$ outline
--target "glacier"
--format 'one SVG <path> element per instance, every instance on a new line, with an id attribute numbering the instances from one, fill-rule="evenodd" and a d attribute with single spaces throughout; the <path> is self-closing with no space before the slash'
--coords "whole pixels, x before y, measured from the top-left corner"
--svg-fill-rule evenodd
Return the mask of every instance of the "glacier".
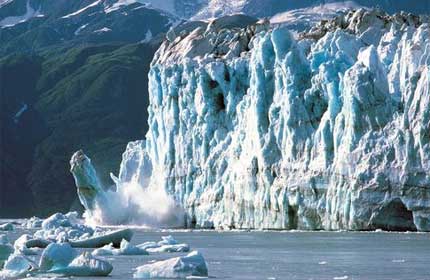
<path id="1" fill-rule="evenodd" d="M 144 140 L 129 143 L 123 157 L 118 178 L 113 176 L 116 186 L 112 196 L 121 197 L 132 186 L 140 186 L 150 198 L 152 192 L 163 192 L 182 208 L 183 224 L 187 227 L 227 229 L 237 228 L 327 230 L 408 230 L 430 231 L 430 32 L 428 16 L 416 16 L 404 13 L 388 15 L 381 11 L 360 9 L 321 22 L 308 31 L 294 35 L 287 27 L 273 27 L 266 19 L 243 26 L 237 19 L 244 16 L 230 16 L 195 25 L 195 29 L 171 32 L 154 56 L 149 75 L 149 129 Z M 78 185 L 80 181 L 90 181 L 97 186 L 96 173 L 85 164 L 87 158 L 81 155 L 79 160 L 71 160 L 72 172 Z M 103 213 L 111 205 L 129 205 L 104 202 L 89 207 Z M 151 205 L 163 208 L 163 203 L 155 203 L 151 197 Z M 109 192 L 97 187 L 102 197 Z M 77 176 L 75 166 L 84 166 Z M 85 205 L 87 198 L 79 196 Z M 146 207 L 137 205 L 139 211 Z"/>

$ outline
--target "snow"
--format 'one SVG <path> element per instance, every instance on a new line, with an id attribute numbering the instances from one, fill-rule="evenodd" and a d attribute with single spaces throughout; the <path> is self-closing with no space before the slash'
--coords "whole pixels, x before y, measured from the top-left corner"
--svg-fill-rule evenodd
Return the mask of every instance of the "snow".
<path id="1" fill-rule="evenodd" d="M 152 33 L 150 29 L 149 28 L 145 35 L 145 38 L 140 42 L 145 43 L 149 43 L 153 37 Z"/>
<path id="2" fill-rule="evenodd" d="M 15 115 L 14 118 L 14 122 L 17 123 L 19 122 L 19 119 L 22 114 L 28 109 L 28 105 L 24 103 L 23 105 L 18 111 Z"/>
<path id="3" fill-rule="evenodd" d="M 89 24 L 85 24 L 81 26 L 77 29 L 76 30 L 74 33 L 75 36 L 79 35 L 81 32 L 81 31 L 85 29 Z"/>
<path id="4" fill-rule="evenodd" d="M 43 16 L 40 12 L 39 10 L 35 10 L 31 7 L 30 2 L 29 0 L 28 0 L 26 4 L 26 12 L 24 15 L 18 16 L 10 16 L 5 18 L 0 21 L 0 28 L 12 27 L 20 23 L 23 23 L 35 17 L 39 17 Z"/>
<path id="5" fill-rule="evenodd" d="M 342 2 L 326 3 L 305 8 L 292 10 L 276 14 L 270 18 L 271 24 L 278 25 L 284 25 L 298 31 L 302 31 L 316 24 L 322 20 L 327 20 L 333 18 L 334 16 L 342 14 L 347 12 L 350 10 L 356 10 L 365 7 L 359 5 L 352 1 L 344 1 Z"/>
<path id="6" fill-rule="evenodd" d="M 103 2 L 100 0 L 98 0 L 86 6 L 81 9 L 74 12 L 66 15 L 61 18 L 67 19 L 78 15 L 93 7 L 99 6 L 98 5 Z"/>
<path id="7" fill-rule="evenodd" d="M 94 31 L 94 33 L 101 33 L 113 31 L 109 28 L 105 27 L 102 28 Z"/>
<path id="8" fill-rule="evenodd" d="M 137 2 L 136 0 L 118 0 L 113 4 L 109 6 L 108 6 L 104 9 L 105 13 L 110 13 L 119 9 L 124 6 L 127 6 Z"/>
<path id="9" fill-rule="evenodd" d="M 177 257 L 165 260 L 152 263 L 146 264 L 137 268 L 135 273 L 133 275 L 134 278 L 142 278 L 146 279 L 157 278 L 184 278 L 192 276 L 201 277 L 208 277 L 208 271 L 206 263 L 202 255 L 198 251 L 194 251 L 183 257 Z"/>

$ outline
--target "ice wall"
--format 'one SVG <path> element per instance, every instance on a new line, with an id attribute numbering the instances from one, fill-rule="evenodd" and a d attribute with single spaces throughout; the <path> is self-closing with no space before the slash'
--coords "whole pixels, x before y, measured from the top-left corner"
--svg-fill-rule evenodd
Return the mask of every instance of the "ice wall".
<path id="1" fill-rule="evenodd" d="M 272 29 L 265 20 L 246 27 L 235 25 L 234 17 L 223 18 L 189 32 L 171 33 L 155 55 L 149 75 L 150 106 L 149 111 L 149 130 L 145 142 L 131 143 L 124 155 L 119 181 L 142 180 L 154 188 L 163 188 L 185 211 L 185 222 L 189 227 L 355 230 L 380 228 L 390 230 L 430 230 L 430 31 L 428 19 L 404 14 L 389 16 L 379 11 L 360 10 L 320 24 L 309 32 L 294 36 L 285 28 Z M 150 165 L 152 171 L 148 177 L 143 171 Z"/>

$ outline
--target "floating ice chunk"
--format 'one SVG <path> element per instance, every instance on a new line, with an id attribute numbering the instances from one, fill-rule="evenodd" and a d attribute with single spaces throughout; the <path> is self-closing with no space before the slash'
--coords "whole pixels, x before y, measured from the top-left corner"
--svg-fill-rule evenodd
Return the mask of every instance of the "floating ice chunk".
<path id="1" fill-rule="evenodd" d="M 180 252 L 189 252 L 190 249 L 189 245 L 184 243 L 184 244 L 167 245 L 163 245 L 159 247 L 153 248 L 148 248 L 147 251 L 151 253 L 162 253 L 169 252 L 167 253 Z"/>
<path id="2" fill-rule="evenodd" d="M 114 252 L 115 248 L 114 248 L 112 243 L 109 244 L 104 246 L 100 248 L 94 250 L 92 253 L 93 256 L 109 256 L 114 255 Z"/>
<path id="3" fill-rule="evenodd" d="M 54 268 L 49 271 L 51 273 L 59 274 L 67 276 L 82 276 L 86 277 L 93 276 L 108 276 L 113 269 L 112 265 L 106 261 L 101 260 L 93 257 L 89 252 L 85 252 L 76 258 L 66 267 Z"/>
<path id="4" fill-rule="evenodd" d="M 134 278 L 143 278 L 147 279 L 154 278 L 184 278 L 192 276 L 198 276 L 203 277 L 208 276 L 208 271 L 206 263 L 202 255 L 198 251 L 194 251 L 183 257 L 177 257 L 144 265 L 137 268 L 135 273 L 133 275 Z"/>
<path id="5" fill-rule="evenodd" d="M 146 249 L 144 250 L 151 248 L 156 248 L 161 246 L 156 242 L 151 241 L 147 242 L 137 245 L 137 247 L 141 248 L 142 249 Z"/>
<path id="6" fill-rule="evenodd" d="M 147 242 L 137 245 L 137 247 L 146 250 L 151 253 L 172 252 L 188 252 L 190 249 L 189 245 L 184 243 L 178 245 L 178 241 L 174 239 L 171 235 L 168 236 L 161 236 L 162 240 L 158 242 Z"/>
<path id="7" fill-rule="evenodd" d="M 14 249 L 11 244 L 10 244 L 6 235 L 0 235 L 0 269 L 3 265 L 4 261 L 8 259 L 8 258 L 14 251 Z"/>
<path id="8" fill-rule="evenodd" d="M 55 270 L 61 268 L 67 267 L 77 255 L 77 251 L 71 247 L 70 243 L 61 243 L 63 244 L 51 243 L 43 252 L 41 258 L 39 262 L 39 266 L 41 271 L 48 271 Z"/>
<path id="9" fill-rule="evenodd" d="M 0 226 L 0 231 L 13 231 L 15 227 L 14 226 L 12 223 L 6 223 L 1 225 Z"/>
<path id="10" fill-rule="evenodd" d="M 42 225 L 43 221 L 44 220 L 37 217 L 31 217 L 31 218 L 22 223 L 22 227 L 29 229 L 40 228 Z"/>
<path id="11" fill-rule="evenodd" d="M 14 249 L 24 255 L 36 255 L 38 254 L 38 250 L 34 248 L 31 248 L 27 247 L 27 242 L 32 241 L 34 242 L 32 236 L 28 235 L 29 234 L 25 234 L 21 236 L 14 242 Z M 33 246 L 36 247 L 38 246 Z"/>
<path id="12" fill-rule="evenodd" d="M 123 239 L 130 241 L 133 235 L 133 231 L 129 229 L 120 229 L 122 230 L 110 231 L 112 232 L 103 233 L 99 236 L 95 235 L 91 237 L 83 239 L 76 240 L 70 241 L 71 247 L 86 248 L 98 248 L 108 244 L 112 243 L 114 247 L 119 247 Z"/>
<path id="13" fill-rule="evenodd" d="M 179 243 L 170 235 L 167 236 L 161 236 L 162 240 L 158 242 L 159 247 L 160 246 L 165 245 L 174 245 Z"/>
<path id="14" fill-rule="evenodd" d="M 120 247 L 120 248 L 117 252 L 121 255 L 148 255 L 148 252 L 144 249 L 140 248 L 136 246 L 131 245 L 128 241 L 123 239 L 121 242 Z"/>
<path id="15" fill-rule="evenodd" d="M 146 250 L 136 246 L 131 245 L 128 241 L 123 239 L 121 242 L 120 247 L 119 249 L 114 248 L 113 244 L 112 243 L 104 246 L 104 247 L 97 249 L 92 252 L 92 255 L 96 256 L 117 255 L 148 255 L 148 253 Z"/>
<path id="16" fill-rule="evenodd" d="M 70 227 L 72 226 L 69 219 L 63 214 L 61 213 L 56 213 L 45 219 L 42 223 L 42 228 L 45 230 L 53 229 L 61 227 Z"/>
<path id="17" fill-rule="evenodd" d="M 15 253 L 10 256 L 6 262 L 2 271 L 0 271 L 0 279 L 5 279 L 20 278 L 25 277 L 28 273 L 37 269 L 37 265 L 33 262 L 24 256 L 18 253 Z"/>
<path id="18" fill-rule="evenodd" d="M 26 247 L 29 248 L 46 248 L 50 243 L 51 245 L 52 241 L 46 239 L 40 238 L 33 238 L 26 241 Z"/>

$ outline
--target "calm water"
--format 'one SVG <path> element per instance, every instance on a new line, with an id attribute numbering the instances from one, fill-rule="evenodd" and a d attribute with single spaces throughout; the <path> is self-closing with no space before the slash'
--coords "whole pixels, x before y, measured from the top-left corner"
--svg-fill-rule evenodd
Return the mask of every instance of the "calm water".
<path id="1" fill-rule="evenodd" d="M 158 241 L 161 236 L 170 234 L 180 242 L 188 243 L 192 248 L 202 252 L 208 264 L 209 273 L 211 278 L 222 279 L 409 279 L 430 279 L 430 234 L 416 233 L 390 233 L 378 232 L 372 233 L 360 232 L 356 233 L 348 232 L 227 232 L 205 231 L 149 231 L 136 228 L 132 243 L 136 244 L 148 241 Z M 182 254 L 171 254 L 166 253 L 146 256 L 120 256 L 107 258 L 113 264 L 114 269 L 109 279 L 131 279 L 134 268 L 153 260 L 160 260 Z M 13 240 L 26 231 L 19 230 L 7 235 Z"/>

